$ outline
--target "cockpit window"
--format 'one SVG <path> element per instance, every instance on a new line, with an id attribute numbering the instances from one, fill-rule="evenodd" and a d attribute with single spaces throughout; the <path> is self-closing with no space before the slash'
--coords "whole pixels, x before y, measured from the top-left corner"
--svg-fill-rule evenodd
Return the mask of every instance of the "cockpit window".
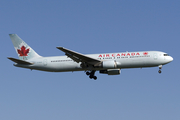
<path id="1" fill-rule="evenodd" d="M 164 56 L 170 56 L 168 54 L 164 54 Z"/>

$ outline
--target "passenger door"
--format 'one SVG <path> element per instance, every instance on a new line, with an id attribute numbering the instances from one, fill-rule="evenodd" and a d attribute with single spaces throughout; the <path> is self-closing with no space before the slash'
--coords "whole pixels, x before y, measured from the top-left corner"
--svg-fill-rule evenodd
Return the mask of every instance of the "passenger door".
<path id="1" fill-rule="evenodd" d="M 158 58 L 157 53 L 154 53 L 154 60 L 157 60 Z"/>

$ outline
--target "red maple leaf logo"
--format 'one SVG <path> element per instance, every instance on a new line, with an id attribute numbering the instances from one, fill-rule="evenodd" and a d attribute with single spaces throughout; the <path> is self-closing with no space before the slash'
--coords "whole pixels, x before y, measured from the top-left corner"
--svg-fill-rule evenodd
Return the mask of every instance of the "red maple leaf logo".
<path id="1" fill-rule="evenodd" d="M 148 52 L 144 52 L 143 55 L 148 55 Z"/>
<path id="2" fill-rule="evenodd" d="M 22 46 L 21 49 L 17 49 L 17 51 L 20 57 L 21 56 L 29 56 L 27 55 L 29 52 L 29 47 L 27 50 L 25 46 Z"/>

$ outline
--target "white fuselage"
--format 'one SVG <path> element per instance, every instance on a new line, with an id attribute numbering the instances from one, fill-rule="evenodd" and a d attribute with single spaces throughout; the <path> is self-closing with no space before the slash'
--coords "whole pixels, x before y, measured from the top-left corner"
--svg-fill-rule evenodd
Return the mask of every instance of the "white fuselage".
<path id="1" fill-rule="evenodd" d="M 94 70 L 117 69 L 116 68 L 122 69 L 127 68 L 136 68 L 149 67 L 153 67 L 166 64 L 172 61 L 173 59 L 172 57 L 167 54 L 163 52 L 157 51 L 144 51 L 140 52 L 129 52 L 117 53 L 97 54 L 87 54 L 86 56 L 93 58 L 98 59 L 104 62 L 105 61 L 112 61 L 116 63 L 116 66 L 108 68 L 100 66 L 99 67 L 95 67 L 89 66 L 85 68 L 81 67 L 81 62 L 78 63 L 74 61 L 70 58 L 66 56 L 45 57 L 41 57 L 29 59 L 28 61 L 34 63 L 31 65 L 27 65 L 19 64 L 15 63 L 14 65 L 18 67 L 20 67 L 38 70 L 53 72 L 58 72 L 75 71 Z"/>

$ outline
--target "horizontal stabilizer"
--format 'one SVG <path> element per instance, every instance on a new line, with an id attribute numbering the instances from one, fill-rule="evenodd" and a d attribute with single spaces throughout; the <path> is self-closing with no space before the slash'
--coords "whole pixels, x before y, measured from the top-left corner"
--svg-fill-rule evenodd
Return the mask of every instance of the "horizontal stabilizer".
<path id="1" fill-rule="evenodd" d="M 20 64 L 28 65 L 32 65 L 33 63 L 21 60 L 14 58 L 9 57 L 7 58 L 14 62 Z"/>

